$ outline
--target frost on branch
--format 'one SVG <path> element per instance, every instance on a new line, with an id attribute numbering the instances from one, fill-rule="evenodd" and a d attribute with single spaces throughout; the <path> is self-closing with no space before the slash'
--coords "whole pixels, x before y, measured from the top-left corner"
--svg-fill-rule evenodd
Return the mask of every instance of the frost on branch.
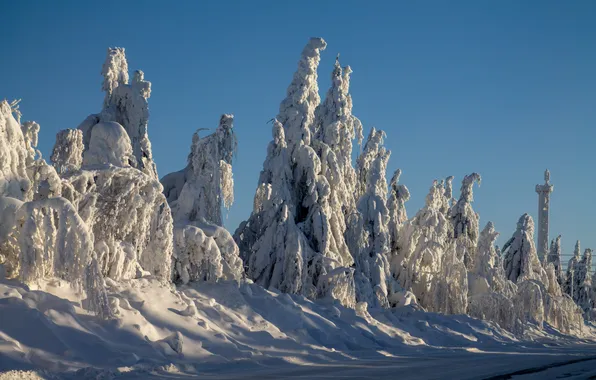
<path id="1" fill-rule="evenodd" d="M 546 273 L 543 268 L 538 258 L 534 242 L 534 223 L 532 218 L 527 214 L 523 214 L 520 218 L 517 224 L 517 229 L 511 238 L 505 244 L 502 249 L 504 256 L 504 266 L 506 278 L 515 283 L 525 280 L 530 279 L 538 280 L 544 284 L 548 282 L 546 277 Z"/>
<path id="2" fill-rule="evenodd" d="M 402 287 L 413 292 L 422 306 L 431 311 L 453 314 L 466 313 L 468 287 L 467 272 L 463 261 L 456 256 L 454 240 L 450 238 L 452 225 L 441 210 L 445 199 L 444 188 L 435 180 L 426 199 L 426 205 L 416 215 L 413 219 L 405 223 L 400 233 L 399 240 L 400 249 L 393 263 L 394 270 Z"/>
<path id="3" fill-rule="evenodd" d="M 151 91 L 151 83 L 144 80 L 144 75 L 142 71 L 135 71 L 132 82 L 129 84 L 128 66 L 123 48 L 109 48 L 107 57 L 102 68 L 103 79 L 102 90 L 106 92 L 102 111 L 98 114 L 91 115 L 79 125 L 78 129 L 82 129 L 85 151 L 90 149 L 89 143 L 92 137 L 92 131 L 98 123 L 113 122 L 120 124 L 125 130 L 131 141 L 134 162 L 130 164 L 145 173 L 157 179 L 157 171 L 152 156 L 151 144 L 148 137 L 148 121 L 149 117 L 148 102 Z"/>
<path id="4" fill-rule="evenodd" d="M 83 134 L 81 130 L 77 129 L 67 129 L 59 132 L 56 136 L 56 142 L 52 151 L 51 160 L 59 174 L 66 173 L 66 172 L 80 169 L 82 164 L 84 147 L 83 142 Z"/>
<path id="5" fill-rule="evenodd" d="M 472 268 L 474 264 L 474 258 L 479 230 L 479 215 L 472 209 L 473 195 L 473 183 L 481 184 L 481 179 L 480 174 L 474 173 L 465 176 L 462 182 L 460 197 L 456 204 L 452 208 L 450 212 L 450 216 L 454 229 L 454 237 L 456 240 L 456 248 L 458 257 L 462 259 L 468 269 Z M 453 177 L 448 177 L 445 195 L 446 199 L 451 199 L 451 181 Z"/>
<path id="6" fill-rule="evenodd" d="M 165 175 L 161 181 L 164 187 L 164 193 L 172 210 L 175 224 L 174 231 L 174 281 L 185 283 L 192 281 L 210 281 L 240 279 L 244 275 L 238 248 L 230 234 L 222 227 L 222 207 L 229 208 L 233 202 L 233 193 L 232 160 L 237 148 L 237 142 L 233 127 L 233 115 L 222 115 L 218 127 L 214 133 L 202 138 L 199 137 L 199 131 L 194 133 L 187 166 L 183 170 Z"/>

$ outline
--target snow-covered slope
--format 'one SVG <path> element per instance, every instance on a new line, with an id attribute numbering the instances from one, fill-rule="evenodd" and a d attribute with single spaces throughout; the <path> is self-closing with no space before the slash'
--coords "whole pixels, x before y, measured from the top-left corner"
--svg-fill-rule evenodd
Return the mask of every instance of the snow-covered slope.
<path id="1" fill-rule="evenodd" d="M 393 361 L 401 357 L 412 357 L 411 365 L 417 365 L 418 358 L 441 355 L 456 358 L 471 356 L 483 360 L 487 352 L 502 353 L 523 350 L 526 354 L 551 353 L 559 347 L 577 355 L 575 348 L 587 342 L 549 330 L 529 329 L 523 338 L 517 338 L 496 326 L 465 316 L 447 316 L 419 311 L 411 308 L 356 310 L 343 307 L 338 303 L 313 302 L 301 296 L 268 291 L 255 284 L 231 282 L 193 284 L 176 289 L 150 277 L 118 282 L 107 279 L 108 296 L 117 318 L 106 321 L 91 315 L 81 307 L 80 299 L 65 282 L 49 281 L 32 290 L 15 281 L 0 281 L 0 370 L 42 370 L 44 376 L 79 379 L 96 378 L 98 374 L 137 378 L 172 375 L 197 376 L 201 373 L 249 369 L 257 373 L 267 368 L 285 371 L 297 366 L 302 368 L 332 365 Z M 590 332 L 584 328 L 582 335 L 588 337 Z"/>

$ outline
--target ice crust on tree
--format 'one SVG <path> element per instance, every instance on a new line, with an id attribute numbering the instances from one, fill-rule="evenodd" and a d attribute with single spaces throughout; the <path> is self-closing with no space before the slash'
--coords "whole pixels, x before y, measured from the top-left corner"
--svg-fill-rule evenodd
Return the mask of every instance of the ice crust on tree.
<path id="1" fill-rule="evenodd" d="M 87 149 L 84 151 L 82 163 L 85 167 L 101 166 L 134 167 L 134 157 L 132 154 L 132 147 L 130 139 L 124 128 L 119 124 L 115 122 L 100 122 L 93 127 Z"/>
<path id="2" fill-rule="evenodd" d="M 240 280 L 243 276 L 243 269 L 238 247 L 229 232 L 223 228 L 222 207 L 229 208 L 234 200 L 232 168 L 232 160 L 237 148 L 237 142 L 233 127 L 233 115 L 223 114 L 220 119 L 219 125 L 215 132 L 203 138 L 199 137 L 200 130 L 193 135 L 190 153 L 188 157 L 188 164 L 183 170 L 165 175 L 161 181 L 164 187 L 164 193 L 172 210 L 174 221 L 174 281 L 185 283 L 196 281 Z"/>
<path id="3" fill-rule="evenodd" d="M 139 70 L 135 71 L 132 82 L 129 83 L 128 65 L 123 48 L 109 48 L 101 73 L 104 78 L 102 89 L 105 93 L 103 108 L 100 113 L 91 115 L 80 124 L 78 129 L 82 130 L 85 152 L 90 149 L 93 128 L 100 123 L 113 122 L 120 124 L 124 129 L 130 138 L 134 160 L 132 166 L 136 167 L 145 173 L 157 179 L 157 170 L 152 157 L 151 144 L 148 137 L 148 121 L 149 117 L 148 102 L 151 91 L 151 83 L 144 80 L 144 73 Z"/>

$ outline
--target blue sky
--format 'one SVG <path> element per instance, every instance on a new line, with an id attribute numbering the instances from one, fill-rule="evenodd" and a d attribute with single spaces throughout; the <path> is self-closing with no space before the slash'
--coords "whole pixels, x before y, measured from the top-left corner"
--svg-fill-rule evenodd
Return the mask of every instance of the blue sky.
<path id="1" fill-rule="evenodd" d="M 240 151 L 234 164 L 236 200 L 225 223 L 232 232 L 250 213 L 254 192 L 271 133 L 271 124 L 265 123 L 276 115 L 303 48 L 310 36 L 322 36 L 328 43 L 318 74 L 322 96 L 326 91 L 335 55 L 340 52 L 342 65 L 351 65 L 354 112 L 363 122 L 366 134 L 372 126 L 387 131 L 386 145 L 392 152 L 389 169 L 403 168 L 402 181 L 413 193 L 407 209 L 411 216 L 421 207 L 433 179 L 454 175 L 457 193 L 462 176 L 477 170 L 483 177 L 482 187 L 475 189 L 475 209 L 480 215 L 482 227 L 491 219 L 501 233 L 500 244 L 510 237 L 521 214 L 527 212 L 536 217 L 537 201 L 534 185 L 542 182 L 544 169 L 549 167 L 555 188 L 551 204 L 551 237 L 562 233 L 564 253 L 571 253 L 576 239 L 581 239 L 584 247 L 596 247 L 596 180 L 594 151 L 596 112 L 596 2 L 584 0 L 566 1 L 397 1 L 196 1 L 168 2 L 4 1 L 0 26 L 0 98 L 22 98 L 23 120 L 35 120 L 41 124 L 40 148 L 47 158 L 59 129 L 74 128 L 89 114 L 100 111 L 102 100 L 100 71 L 108 46 L 125 46 L 130 70 L 142 69 L 152 85 L 149 132 L 160 176 L 184 167 L 193 132 L 199 128 L 216 128 L 221 113 L 234 113 Z"/>

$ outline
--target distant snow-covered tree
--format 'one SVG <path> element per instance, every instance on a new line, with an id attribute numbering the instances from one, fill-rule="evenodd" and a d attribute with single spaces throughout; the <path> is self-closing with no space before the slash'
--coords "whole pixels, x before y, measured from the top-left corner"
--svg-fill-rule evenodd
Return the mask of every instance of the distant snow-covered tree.
<path id="1" fill-rule="evenodd" d="M 563 291 L 570 296 L 575 300 L 577 299 L 577 291 L 578 287 L 577 274 L 579 268 L 579 264 L 581 259 L 581 245 L 579 239 L 575 245 L 573 257 L 569 260 L 566 273 L 564 286 L 563 287 Z"/>
<path id="2" fill-rule="evenodd" d="M 450 211 L 450 216 L 454 229 L 454 237 L 456 240 L 457 257 L 462 258 L 468 270 L 474 266 L 474 257 L 478 238 L 479 228 L 479 215 L 472 209 L 473 195 L 473 183 L 481 184 L 481 177 L 478 173 L 474 173 L 465 176 L 462 182 L 460 198 Z M 451 182 L 452 176 L 447 179 L 447 189 L 445 197 L 449 200 L 451 191 Z"/>
<path id="3" fill-rule="evenodd" d="M 551 241 L 549 253 L 547 257 L 546 263 L 549 264 L 553 264 L 553 265 L 558 283 L 562 286 L 564 282 L 563 275 L 561 269 L 561 234 L 557 238 Z"/>
<path id="4" fill-rule="evenodd" d="M 518 282 L 522 279 L 535 279 L 547 284 L 546 274 L 538 258 L 534 242 L 534 223 L 532 218 L 527 214 L 523 214 L 520 218 L 517 224 L 517 229 L 511 238 L 507 241 L 503 247 L 504 261 L 505 277 L 513 282 Z"/>

